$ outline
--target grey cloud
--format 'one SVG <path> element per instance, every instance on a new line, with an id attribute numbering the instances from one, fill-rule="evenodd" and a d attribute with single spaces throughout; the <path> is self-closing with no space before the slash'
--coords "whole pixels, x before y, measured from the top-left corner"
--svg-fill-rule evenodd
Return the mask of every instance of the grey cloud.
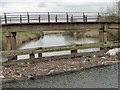
<path id="1" fill-rule="evenodd" d="M 36 6 L 39 7 L 46 7 L 47 6 L 45 2 L 41 2 Z"/>
<path id="2" fill-rule="evenodd" d="M 2 7 L 5 8 L 10 6 L 10 7 L 14 4 L 18 3 L 22 3 L 22 4 L 27 6 L 27 9 L 30 5 L 33 6 L 31 5 L 35 6 L 32 8 L 38 8 L 36 9 L 40 8 L 41 10 L 41 8 L 46 11 L 54 11 L 52 12 L 56 11 L 58 12 L 61 11 L 65 12 L 63 11 L 72 12 L 80 12 L 84 11 L 89 12 L 90 10 L 90 12 L 94 11 L 92 12 L 97 12 L 101 10 L 102 7 L 102 10 L 106 8 L 108 7 L 106 6 L 111 6 L 112 4 L 108 2 L 98 2 L 100 3 L 96 2 L 91 2 L 93 3 L 89 2 L 48 2 L 48 0 L 44 1 L 46 0 L 42 1 L 44 0 L 35 0 L 37 1 L 33 0 L 18 0 L 20 1 L 16 0 L 1 0 L 0 3 L 2 3 Z M 53 4 L 53 8 L 52 6 Z"/>
<path id="3" fill-rule="evenodd" d="M 82 3 L 72 3 L 68 2 L 70 3 L 57 3 L 58 8 L 59 6 L 64 7 L 64 10 L 67 11 L 76 11 L 74 12 L 79 11 L 84 11 L 88 12 L 91 11 L 96 12 L 94 11 L 99 12 L 101 9 L 102 7 L 103 11 L 107 8 L 107 6 L 112 4 L 113 3 L 100 2 L 98 3 L 96 2 L 92 3 L 94 2 L 90 3 L 92 2 Z"/>

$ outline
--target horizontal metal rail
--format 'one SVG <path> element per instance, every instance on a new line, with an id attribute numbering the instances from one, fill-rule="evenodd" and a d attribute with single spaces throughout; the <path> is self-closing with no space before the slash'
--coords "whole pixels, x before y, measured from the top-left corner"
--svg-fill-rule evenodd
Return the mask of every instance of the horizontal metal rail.
<path id="1" fill-rule="evenodd" d="M 9 13 L 5 13 L 0 15 L 1 17 L 1 22 L 2 24 L 17 23 L 31 23 L 35 22 L 37 23 L 48 22 L 46 23 L 55 22 L 101 22 L 102 18 L 103 18 L 107 15 L 106 13 L 96 12 L 7 12 Z M 34 18 L 36 19 L 33 19 Z"/>

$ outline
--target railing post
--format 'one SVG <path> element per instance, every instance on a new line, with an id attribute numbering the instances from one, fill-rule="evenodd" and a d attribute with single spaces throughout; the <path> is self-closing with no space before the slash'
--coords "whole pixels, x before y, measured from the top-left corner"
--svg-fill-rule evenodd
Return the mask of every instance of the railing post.
<path id="1" fill-rule="evenodd" d="M 48 11 L 48 23 L 50 23 L 50 15 Z"/>
<path id="2" fill-rule="evenodd" d="M 105 27 L 103 27 L 99 29 L 99 37 L 100 49 L 101 52 L 99 53 L 103 53 L 104 40 L 103 36 L 104 37 L 103 29 L 104 30 L 103 28 Z"/>
<path id="3" fill-rule="evenodd" d="M 35 57 L 35 55 L 34 54 L 30 54 L 30 59 L 34 59 Z"/>
<path id="4" fill-rule="evenodd" d="M 106 44 L 108 41 L 108 34 L 107 36 L 108 28 L 108 24 L 105 24 L 104 27 L 104 43 Z"/>
<path id="5" fill-rule="evenodd" d="M 7 17 L 5 12 L 4 14 L 5 24 L 7 24 Z"/>
<path id="6" fill-rule="evenodd" d="M 66 19 L 68 23 L 68 11 L 66 14 Z"/>
<path id="7" fill-rule="evenodd" d="M 103 49 L 105 50 L 107 49 L 103 46 L 106 44 L 107 44 L 108 37 L 107 39 L 108 35 L 107 37 L 108 25 L 106 24 L 101 28 L 100 29 L 99 34 L 100 40 L 100 44 Z"/>
<path id="8" fill-rule="evenodd" d="M 28 23 L 30 23 L 29 17 L 29 13 L 27 11 L 27 15 Z"/>
<path id="9" fill-rule="evenodd" d="M 73 14 L 71 17 L 71 22 L 73 22 Z"/>
<path id="10" fill-rule="evenodd" d="M 71 50 L 71 54 L 73 54 L 77 53 L 77 50 Z"/>
<path id="11" fill-rule="evenodd" d="M 97 20 L 97 22 L 100 22 L 100 17 L 101 17 L 100 13 L 98 13 Z"/>
<path id="12" fill-rule="evenodd" d="M 55 21 L 57 22 L 57 14 L 55 17 Z"/>
<path id="13" fill-rule="evenodd" d="M 20 23 L 22 23 L 22 15 L 20 15 Z"/>
<path id="14" fill-rule="evenodd" d="M 85 14 L 83 12 L 83 22 L 87 21 L 86 20 Z"/>
<path id="15" fill-rule="evenodd" d="M 104 35 L 103 32 L 103 28 L 104 27 L 100 28 L 99 33 L 99 38 L 101 45 L 103 45 L 104 39 L 103 40 Z"/>
<path id="16" fill-rule="evenodd" d="M 40 14 L 38 18 L 39 20 L 39 24 L 41 20 L 40 19 Z"/>
<path id="17" fill-rule="evenodd" d="M 38 53 L 38 57 L 41 58 L 42 57 L 42 53 Z"/>
<path id="18" fill-rule="evenodd" d="M 87 22 L 87 14 L 85 17 L 85 22 Z"/>
<path id="19" fill-rule="evenodd" d="M 38 58 L 41 58 L 42 57 L 42 53 L 38 53 Z M 42 47 L 38 48 L 41 49 L 42 49 Z"/>

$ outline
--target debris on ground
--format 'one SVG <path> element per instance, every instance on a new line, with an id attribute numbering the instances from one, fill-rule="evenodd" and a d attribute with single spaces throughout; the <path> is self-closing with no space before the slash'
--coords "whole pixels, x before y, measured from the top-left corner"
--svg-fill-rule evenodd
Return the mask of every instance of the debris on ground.
<path id="1" fill-rule="evenodd" d="M 23 80 L 28 79 L 32 80 L 36 79 L 33 77 L 37 76 L 41 76 L 53 74 L 58 74 L 56 73 L 71 71 L 82 70 L 86 68 L 95 67 L 93 66 L 108 65 L 111 60 L 113 64 L 114 62 L 112 61 L 118 61 L 118 58 L 113 56 L 114 57 L 107 57 L 104 55 L 94 55 L 96 54 L 89 56 L 85 56 L 74 58 L 70 59 L 72 58 L 55 60 L 40 61 L 40 60 L 33 63 L 32 63 L 33 61 L 28 60 L 29 64 L 24 62 L 18 64 L 14 64 L 10 65 L 8 63 L 9 67 L 6 65 L 1 67 L 0 70 L 1 71 L 0 78 L 4 79 L 3 80 L 3 81 L 14 80 Z M 117 50 L 119 49 L 114 49 Z"/>
<path id="2" fill-rule="evenodd" d="M 105 53 L 108 54 L 111 56 L 113 56 L 119 53 L 120 52 L 120 48 L 113 48 L 115 49 L 111 49 Z"/>

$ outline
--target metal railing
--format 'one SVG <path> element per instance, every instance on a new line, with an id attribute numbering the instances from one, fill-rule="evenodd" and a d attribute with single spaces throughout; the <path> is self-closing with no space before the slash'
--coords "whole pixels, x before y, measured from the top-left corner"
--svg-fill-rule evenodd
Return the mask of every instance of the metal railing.
<path id="1" fill-rule="evenodd" d="M 1 23 L 3 24 L 18 23 L 48 23 L 57 22 L 55 23 L 60 22 L 99 22 L 101 20 L 101 16 L 105 15 L 106 14 L 95 12 L 13 12 L 9 13 L 3 13 L 1 16 Z"/>

